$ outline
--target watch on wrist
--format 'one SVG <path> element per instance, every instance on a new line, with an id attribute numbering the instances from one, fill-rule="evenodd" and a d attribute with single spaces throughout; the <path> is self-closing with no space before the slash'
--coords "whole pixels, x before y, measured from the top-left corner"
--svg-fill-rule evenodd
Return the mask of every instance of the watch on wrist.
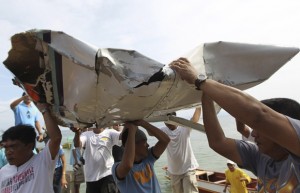
<path id="1" fill-rule="evenodd" d="M 199 74 L 201 75 L 198 75 L 197 80 L 196 78 L 194 85 L 195 83 L 196 89 L 197 90 L 202 90 L 200 88 L 201 84 L 205 82 L 207 78 L 207 76 L 203 74 Z"/>

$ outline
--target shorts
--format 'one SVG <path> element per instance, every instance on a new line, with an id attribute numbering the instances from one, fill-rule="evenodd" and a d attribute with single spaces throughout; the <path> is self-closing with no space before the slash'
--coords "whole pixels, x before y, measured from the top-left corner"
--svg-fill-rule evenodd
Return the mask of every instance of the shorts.
<path id="1" fill-rule="evenodd" d="M 74 170 L 74 184 L 78 184 L 86 182 L 85 181 L 85 179 L 83 167 L 79 167 L 75 172 Z"/>

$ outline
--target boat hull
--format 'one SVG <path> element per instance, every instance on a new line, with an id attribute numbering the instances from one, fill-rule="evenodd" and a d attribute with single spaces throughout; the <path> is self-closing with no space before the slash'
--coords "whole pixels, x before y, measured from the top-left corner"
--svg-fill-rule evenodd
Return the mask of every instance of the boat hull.
<path id="1" fill-rule="evenodd" d="M 225 184 L 226 180 L 225 173 L 212 171 L 209 171 L 201 169 L 197 169 L 196 171 L 197 183 L 199 193 L 223 193 L 224 187 L 225 189 Z M 257 188 L 257 179 L 253 178 L 251 178 L 251 183 L 247 184 L 248 193 L 258 193 Z M 167 167 L 162 168 L 166 171 L 166 177 L 169 181 L 170 179 L 170 178 L 168 174 Z M 229 185 L 225 193 L 229 193 L 230 185 Z"/>

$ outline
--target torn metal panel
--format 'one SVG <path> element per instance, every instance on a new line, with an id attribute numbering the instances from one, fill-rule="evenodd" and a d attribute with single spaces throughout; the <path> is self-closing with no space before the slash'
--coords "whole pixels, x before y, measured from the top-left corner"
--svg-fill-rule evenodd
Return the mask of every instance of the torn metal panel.
<path id="1" fill-rule="evenodd" d="M 13 73 L 23 88 L 35 101 L 48 102 L 52 107 L 52 111 L 62 126 L 72 125 L 83 127 L 97 122 L 101 126 L 107 126 L 128 120 L 145 119 L 154 120 L 167 113 L 182 109 L 191 108 L 201 105 L 201 91 L 196 90 L 184 81 L 168 66 L 145 56 L 134 50 L 104 48 L 100 49 L 76 39 L 62 32 L 47 30 L 32 30 L 27 32 L 16 34 L 12 37 L 12 48 L 9 52 L 9 56 L 4 62 L 5 66 Z M 246 89 L 254 86 L 266 80 L 298 52 L 298 48 L 285 48 L 281 47 L 223 42 L 201 44 L 186 56 L 196 68 L 199 73 L 204 73 L 210 78 L 240 89 Z"/>
<path id="2" fill-rule="evenodd" d="M 276 71 L 299 52 L 299 48 L 280 47 L 276 46 L 247 44 L 224 42 L 216 42 L 214 43 L 205 43 L 204 48 L 203 55 L 205 63 L 206 72 L 209 77 L 219 82 L 229 85 L 234 86 L 238 84 L 238 88 L 243 89 L 241 90 L 247 89 L 266 80 Z"/>

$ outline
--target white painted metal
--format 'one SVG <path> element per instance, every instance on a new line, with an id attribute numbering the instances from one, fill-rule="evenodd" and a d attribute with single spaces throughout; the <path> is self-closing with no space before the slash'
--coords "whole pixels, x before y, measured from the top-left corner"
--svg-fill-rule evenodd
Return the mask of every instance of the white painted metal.
<path id="1" fill-rule="evenodd" d="M 106 48 L 100 49 L 76 39 L 62 32 L 46 30 L 34 30 L 23 33 L 17 34 L 12 37 L 12 48 L 7 59 L 3 62 L 34 100 L 39 101 L 45 101 L 52 105 L 52 111 L 56 116 L 62 126 L 73 124 L 81 127 L 95 123 L 102 126 L 107 126 L 129 120 L 144 119 L 151 120 L 162 120 L 167 113 L 183 109 L 191 108 L 201 105 L 201 91 L 196 90 L 184 81 L 168 66 L 147 57 L 133 50 L 127 50 Z M 186 56 L 195 66 L 199 73 L 204 73 L 210 78 L 240 89 L 246 89 L 261 83 L 267 79 L 289 60 L 298 53 L 299 49 L 282 47 L 223 42 L 201 44 Z M 187 122 L 173 117 L 169 120 L 187 125 L 191 124 Z"/>

